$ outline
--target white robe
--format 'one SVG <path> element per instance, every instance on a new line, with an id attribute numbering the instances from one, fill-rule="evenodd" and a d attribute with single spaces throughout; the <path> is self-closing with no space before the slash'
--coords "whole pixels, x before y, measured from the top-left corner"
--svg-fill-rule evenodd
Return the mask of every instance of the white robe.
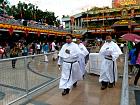
<path id="1" fill-rule="evenodd" d="M 59 88 L 62 89 L 71 88 L 74 83 L 79 80 L 82 80 L 82 73 L 80 69 L 79 63 L 78 62 L 79 56 L 81 53 L 80 49 L 79 49 L 78 45 L 72 42 L 69 44 L 67 43 L 63 45 L 58 55 L 59 57 L 58 61 L 58 65 L 61 65 L 62 67 L 61 77 L 60 79 Z M 64 51 L 69 50 L 70 52 L 70 54 L 69 54 Z M 70 62 L 75 62 L 72 64 L 68 62 Z M 71 72 L 70 74 L 70 70 L 71 68 Z"/>
<path id="2" fill-rule="evenodd" d="M 56 45 L 55 42 L 52 42 L 51 45 L 51 51 L 53 52 L 52 57 L 52 59 L 56 60 L 58 57 L 57 50 L 55 48 Z"/>
<path id="3" fill-rule="evenodd" d="M 85 46 L 81 43 L 77 45 L 79 46 L 79 47 L 82 52 L 82 55 L 81 53 L 79 59 L 80 69 L 83 75 L 85 74 L 85 58 L 89 53 Z"/>
<path id="4" fill-rule="evenodd" d="M 109 43 L 108 42 L 104 43 L 104 44 L 101 48 L 99 52 L 99 54 L 103 56 L 103 60 L 101 65 L 101 69 L 100 73 L 99 82 L 103 82 L 101 81 L 108 82 L 112 83 L 116 81 L 117 81 L 117 75 L 118 77 L 117 73 L 118 75 L 117 71 L 117 67 L 116 60 L 119 56 L 120 54 L 121 56 L 122 52 L 118 45 L 112 41 Z M 112 60 L 105 59 L 105 57 L 109 56 L 110 55 L 112 56 Z M 113 62 L 114 64 L 114 69 L 113 66 Z"/>

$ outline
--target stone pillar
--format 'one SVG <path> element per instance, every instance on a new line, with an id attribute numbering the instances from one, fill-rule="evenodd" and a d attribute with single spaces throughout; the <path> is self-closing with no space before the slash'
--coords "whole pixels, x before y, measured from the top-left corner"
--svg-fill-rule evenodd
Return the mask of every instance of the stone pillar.
<path id="1" fill-rule="evenodd" d="M 78 18 L 78 30 L 80 27 L 80 18 Z"/>
<path id="2" fill-rule="evenodd" d="M 69 29 L 71 29 L 71 22 L 69 20 Z"/>
<path id="3" fill-rule="evenodd" d="M 75 17 L 74 25 L 74 29 L 76 29 L 77 25 L 77 19 Z"/>
<path id="4" fill-rule="evenodd" d="M 83 23 L 82 17 L 80 20 L 81 20 L 80 24 L 81 23 L 80 27 L 81 25 L 81 29 L 83 27 L 82 23 Z"/>

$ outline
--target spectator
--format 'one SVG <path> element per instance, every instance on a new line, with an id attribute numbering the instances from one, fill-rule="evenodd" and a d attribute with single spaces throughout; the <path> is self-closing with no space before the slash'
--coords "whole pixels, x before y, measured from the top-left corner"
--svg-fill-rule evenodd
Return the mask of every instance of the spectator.
<path id="1" fill-rule="evenodd" d="M 10 51 L 10 56 L 11 58 L 18 57 L 19 49 L 16 44 Z M 15 65 L 17 60 L 15 59 L 13 59 L 12 62 L 12 68 L 15 68 Z"/>
<path id="2" fill-rule="evenodd" d="M 136 87 L 140 76 L 140 41 L 137 45 L 136 43 L 136 67 L 138 68 L 138 72 L 135 77 L 134 84 Z"/>

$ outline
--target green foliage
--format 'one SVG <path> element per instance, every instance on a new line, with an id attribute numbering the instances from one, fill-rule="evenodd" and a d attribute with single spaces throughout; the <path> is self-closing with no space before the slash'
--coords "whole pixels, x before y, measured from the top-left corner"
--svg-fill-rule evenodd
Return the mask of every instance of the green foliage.
<path id="1" fill-rule="evenodd" d="M 0 4 L 3 3 L 4 0 L 0 0 Z"/>
<path id="2" fill-rule="evenodd" d="M 39 7 L 35 5 L 30 3 L 28 4 L 27 5 L 24 1 L 23 3 L 19 1 L 20 2 L 16 5 L 11 6 L 11 8 L 8 4 L 6 7 L 7 14 L 11 16 L 14 16 L 15 19 L 22 19 L 29 20 L 33 20 L 38 21 L 36 22 L 42 21 L 48 24 L 49 25 L 54 25 L 54 24 L 58 26 L 60 25 L 60 21 L 56 19 L 58 18 L 56 17 L 54 12 L 50 12 L 46 10 L 47 11 L 43 11 L 37 8 Z"/>

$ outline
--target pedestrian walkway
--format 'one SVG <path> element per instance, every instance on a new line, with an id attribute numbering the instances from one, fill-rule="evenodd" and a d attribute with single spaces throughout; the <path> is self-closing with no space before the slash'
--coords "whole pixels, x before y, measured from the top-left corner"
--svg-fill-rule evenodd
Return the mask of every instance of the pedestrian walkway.
<path id="1" fill-rule="evenodd" d="M 140 105 L 140 79 L 138 82 L 138 86 L 134 86 L 133 81 L 134 83 L 134 80 L 135 74 L 131 75 L 133 74 L 129 75 L 130 76 L 132 77 L 130 78 L 129 79 L 129 101 L 130 105 Z"/>
<path id="2" fill-rule="evenodd" d="M 45 92 L 41 95 L 34 98 L 25 105 L 120 105 L 121 91 L 122 78 L 119 78 L 117 83 L 116 83 L 114 88 L 108 88 L 105 90 L 100 90 L 100 83 L 98 82 L 99 76 L 92 74 L 86 74 L 85 79 L 83 81 L 79 81 L 78 84 L 79 85 L 75 88 L 72 88 L 69 94 L 65 96 L 62 96 L 61 94 L 62 90 L 59 90 L 58 85 L 55 87 L 46 92 Z M 123 66 L 122 66 L 124 61 L 120 59 L 118 61 L 119 68 L 118 66 L 119 72 L 119 74 L 122 74 L 123 72 Z"/>
<path id="3" fill-rule="evenodd" d="M 72 88 L 69 94 L 65 96 L 62 96 L 62 89 L 61 91 L 58 86 L 59 84 L 57 80 L 54 84 L 52 81 L 52 86 L 48 86 L 51 88 L 46 87 L 49 88 L 44 92 L 40 94 L 40 93 L 36 91 L 36 95 L 32 95 L 26 98 L 31 99 L 32 100 L 27 101 L 23 101 L 19 104 L 9 104 L 12 105 L 120 105 L 122 90 L 122 77 L 124 70 L 124 55 L 120 55 L 122 56 L 117 60 L 119 77 L 117 83 L 116 83 L 114 88 L 108 88 L 104 90 L 100 90 L 101 84 L 97 81 L 99 80 L 99 76 L 94 74 L 87 74 L 85 75 L 85 79 L 83 81 L 79 81 L 77 86 L 76 88 Z M 25 59 L 17 59 L 17 64 L 15 69 L 11 68 L 11 61 L 9 60 L 2 62 L 1 63 L 1 71 L 0 76 L 2 81 L 1 82 L 1 90 L 0 95 L 1 101 L 0 105 L 7 105 L 10 101 L 18 98 L 19 96 L 24 95 L 23 93 L 25 90 L 23 82 L 24 81 L 23 77 L 24 77 L 25 72 L 24 68 L 27 66 L 28 80 L 29 91 L 32 91 L 33 89 L 37 89 L 40 85 L 45 83 L 48 81 L 50 82 L 57 78 L 59 79 L 60 74 L 61 70 L 58 70 L 57 61 L 53 61 L 51 56 L 47 57 L 49 58 L 49 62 L 44 62 L 44 56 L 40 55 L 42 56 L 37 56 L 33 58 L 29 57 L 27 61 L 28 61 L 27 65 L 23 66 L 23 64 L 27 64 L 22 61 Z M 134 79 L 134 75 L 131 75 L 131 78 L 129 78 L 129 105 L 140 105 L 140 88 L 134 87 L 133 84 Z M 7 63 L 7 66 L 3 65 Z M 140 82 L 140 80 L 138 84 L 139 86 Z M 32 96 L 36 96 L 37 97 L 32 97 Z M 21 83 L 22 80 L 22 85 Z"/>
<path id="4" fill-rule="evenodd" d="M 37 97 L 32 100 L 26 105 L 119 105 L 120 101 L 121 89 L 121 79 L 117 82 L 115 87 L 113 88 L 108 88 L 105 90 L 100 90 L 100 84 L 98 82 L 98 78 L 100 78 L 96 75 L 90 74 L 88 74 L 83 81 L 78 82 L 78 86 L 77 87 L 72 89 L 72 90 L 68 95 L 64 96 L 61 95 L 61 90 L 58 89 L 58 86 L 55 87 L 47 92 L 46 92 L 41 95 Z"/>

